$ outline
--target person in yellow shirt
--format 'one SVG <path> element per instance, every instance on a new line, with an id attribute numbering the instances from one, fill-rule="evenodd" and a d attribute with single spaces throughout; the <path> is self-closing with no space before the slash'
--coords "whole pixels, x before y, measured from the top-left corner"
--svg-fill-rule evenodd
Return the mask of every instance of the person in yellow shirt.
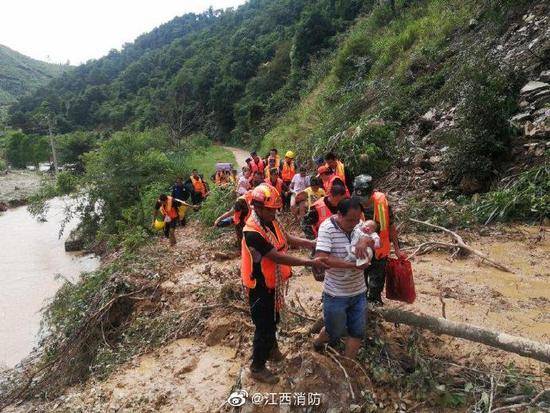
<path id="1" fill-rule="evenodd" d="M 310 178 L 310 185 L 302 191 L 297 193 L 295 199 L 295 205 L 296 217 L 301 221 L 304 216 L 310 211 L 314 203 L 319 199 L 325 196 L 326 194 L 322 186 L 321 180 L 318 177 L 314 176 Z"/>

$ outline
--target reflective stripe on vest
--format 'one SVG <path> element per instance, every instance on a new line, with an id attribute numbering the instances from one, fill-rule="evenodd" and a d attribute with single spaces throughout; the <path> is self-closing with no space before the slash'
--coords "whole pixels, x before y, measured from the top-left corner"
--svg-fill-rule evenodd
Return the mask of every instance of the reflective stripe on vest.
<path id="1" fill-rule="evenodd" d="M 287 182 L 292 180 L 295 174 L 295 166 L 293 161 L 292 160 L 290 165 L 285 161 L 284 160 L 282 168 L 281 177 L 283 181 Z"/>
<path id="2" fill-rule="evenodd" d="M 313 227 L 313 231 L 315 236 L 317 236 L 320 225 L 328 218 L 333 214 L 328 207 L 325 202 L 326 196 L 314 202 L 313 206 L 317 212 L 318 216 L 318 221 Z"/>
<path id="3" fill-rule="evenodd" d="M 254 264 L 252 254 L 247 245 L 244 235 L 241 246 L 241 272 L 242 282 L 245 287 L 252 289 L 256 287 L 256 280 L 253 276 L 253 268 Z M 273 261 L 266 257 L 262 257 L 260 263 L 266 286 L 269 289 L 275 289 L 276 285 L 276 272 L 277 264 Z M 286 238 L 277 221 L 273 221 L 273 225 L 275 229 L 275 235 L 277 239 L 277 245 L 273 246 L 281 253 L 286 253 L 288 249 Z M 260 226 L 251 218 L 249 218 L 242 232 L 256 232 L 263 238 L 270 243 L 265 229 Z M 280 265 L 281 275 L 284 281 L 291 277 L 292 273 L 291 266 L 284 265 Z"/>
<path id="4" fill-rule="evenodd" d="M 390 238 L 390 227 L 389 206 L 385 194 L 378 192 L 374 192 L 372 196 L 373 202 L 374 215 L 373 219 L 380 224 L 379 234 L 380 238 L 380 248 L 375 250 L 375 255 L 377 259 L 388 257 L 391 249 Z"/>

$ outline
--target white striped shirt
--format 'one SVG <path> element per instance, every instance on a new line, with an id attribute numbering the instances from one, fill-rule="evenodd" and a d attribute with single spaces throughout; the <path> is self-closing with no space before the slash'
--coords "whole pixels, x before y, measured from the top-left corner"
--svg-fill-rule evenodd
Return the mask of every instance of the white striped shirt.
<path id="1" fill-rule="evenodd" d="M 342 297 L 357 295 L 366 291 L 366 287 L 363 270 L 357 269 L 330 268 L 325 271 L 324 286 L 324 292 L 330 295 Z M 349 238 L 339 227 L 334 225 L 329 217 L 322 223 L 319 230 L 316 247 L 316 251 L 327 253 L 335 257 L 345 260 L 348 254 L 349 247 L 351 243 Z"/>

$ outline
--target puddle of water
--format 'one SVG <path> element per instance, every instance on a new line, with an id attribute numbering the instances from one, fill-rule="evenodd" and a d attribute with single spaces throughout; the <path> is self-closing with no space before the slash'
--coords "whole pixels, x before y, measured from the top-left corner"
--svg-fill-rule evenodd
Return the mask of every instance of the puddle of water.
<path id="1" fill-rule="evenodd" d="M 58 240 L 59 228 L 64 216 L 65 200 L 55 199 L 50 202 L 46 222 L 39 222 L 29 214 L 26 207 L 22 207 L 9 210 L 0 216 L 0 366 L 12 367 L 30 353 L 37 341 L 41 318 L 40 310 L 48 299 L 52 297 L 63 282 L 57 275 L 72 281 L 76 280 L 79 274 L 84 271 L 92 271 L 100 265 L 97 257 L 64 252 L 64 240 L 76 225 L 75 221 L 68 223 L 62 238 Z"/>

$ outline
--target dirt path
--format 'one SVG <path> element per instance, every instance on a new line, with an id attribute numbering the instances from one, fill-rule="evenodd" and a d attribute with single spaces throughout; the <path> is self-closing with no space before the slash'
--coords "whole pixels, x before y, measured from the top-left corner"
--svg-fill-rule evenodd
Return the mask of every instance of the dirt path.
<path id="1" fill-rule="evenodd" d="M 153 247 L 171 267 L 159 270 L 166 275 L 158 290 L 161 302 L 141 302 L 134 316 L 148 317 L 147 309 L 162 307 L 192 321 L 192 331 L 122 365 L 103 382 L 90 381 L 83 386 L 69 389 L 63 397 L 30 409 L 29 404 L 6 411 L 12 412 L 89 411 L 160 411 L 203 412 L 232 410 L 226 402 L 236 384 L 251 394 L 263 396 L 261 405 L 255 405 L 249 400 L 241 412 L 271 412 L 290 411 L 284 406 L 266 406 L 267 394 L 303 393 L 323 395 L 320 412 L 331 406 L 349 412 L 351 404 L 371 404 L 371 394 L 382 411 L 396 411 L 391 407 L 398 404 L 406 411 L 420 403 L 427 403 L 425 407 L 414 411 L 433 412 L 435 395 L 429 397 L 400 386 L 391 369 L 414 362 L 405 351 L 410 347 L 422 363 L 435 359 L 450 363 L 457 372 L 430 372 L 438 380 L 451 383 L 462 392 L 465 382 L 464 375 L 475 369 L 497 371 L 512 362 L 526 373 L 542 378 L 544 374 L 540 363 L 481 345 L 388 323 L 370 323 L 368 332 L 370 353 L 365 354 L 368 377 L 360 370 L 346 364 L 356 390 L 366 390 L 355 402 L 350 399 L 349 387 L 340 367 L 328 356 L 311 351 L 310 321 L 320 317 L 322 284 L 313 280 L 310 270 L 298 268 L 290 282 L 285 313 L 279 326 L 278 341 L 288 360 L 270 366 L 281 378 L 281 382 L 273 386 L 258 384 L 250 379 L 247 372 L 251 351 L 253 328 L 239 278 L 239 257 L 232 253 L 233 235 L 230 231 L 220 235 L 215 242 L 204 243 L 199 226 L 193 224 L 177 230 L 179 243 L 177 248 L 168 250 L 164 239 Z M 548 284 L 550 263 L 548 239 L 538 239 L 535 227 L 518 227 L 511 233 L 468 239 L 471 245 L 482 250 L 515 270 L 515 274 L 501 273 L 481 263 L 474 257 L 450 260 L 448 254 L 434 253 L 419 257 L 414 264 L 418 300 L 406 309 L 437 316 L 441 314 L 440 293 L 445 301 L 447 318 L 479 325 L 544 342 L 548 342 L 550 309 Z M 372 358 L 380 357 L 382 350 L 392 353 L 390 365 L 380 358 L 375 370 L 368 364 Z M 377 337 L 386 342 L 380 350 L 373 343 Z M 195 320 L 190 314 L 208 311 Z M 387 307 L 404 305 L 387 300 Z M 414 374 L 424 371 L 414 366 Z M 227 254 L 219 259 L 220 250 Z"/>
<path id="2" fill-rule="evenodd" d="M 249 153 L 246 151 L 242 149 L 233 147 L 224 146 L 224 148 L 232 152 L 236 159 L 238 167 L 239 165 L 239 169 L 243 166 L 247 165 L 246 164 L 245 160 L 249 157 Z"/>

